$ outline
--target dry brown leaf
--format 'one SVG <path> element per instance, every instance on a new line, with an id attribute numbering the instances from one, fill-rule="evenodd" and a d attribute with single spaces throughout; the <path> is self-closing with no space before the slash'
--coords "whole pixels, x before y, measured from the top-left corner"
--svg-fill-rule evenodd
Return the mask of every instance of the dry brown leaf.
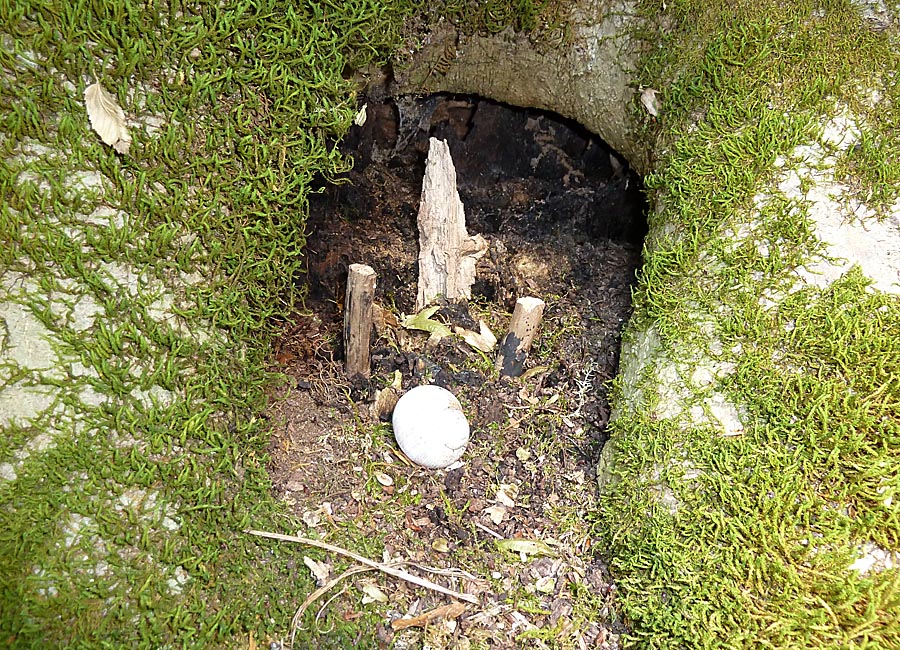
<path id="1" fill-rule="evenodd" d="M 364 594 L 361 603 L 366 604 L 373 602 L 385 603 L 388 602 L 388 598 L 386 594 L 375 585 L 371 583 L 366 583 L 360 587 Z"/>
<path id="2" fill-rule="evenodd" d="M 421 532 L 431 527 L 432 523 L 429 517 L 414 518 L 410 511 L 407 511 L 405 517 L 406 523 L 406 527 L 411 530 L 417 532 Z"/>
<path id="3" fill-rule="evenodd" d="M 386 329 L 399 327 L 399 321 L 396 315 L 384 308 L 379 303 L 374 303 L 372 307 L 374 325 L 377 333 L 382 334 Z"/>
<path id="4" fill-rule="evenodd" d="M 390 385 L 389 387 L 377 391 L 374 402 L 372 406 L 372 417 L 377 420 L 386 419 L 391 416 L 396 405 L 399 400 L 399 391 Z"/>
<path id="5" fill-rule="evenodd" d="M 492 351 L 497 343 L 497 338 L 490 329 L 483 321 L 479 321 L 479 326 L 480 332 L 476 332 L 460 327 L 455 327 L 454 332 L 463 338 L 465 342 L 474 348 L 486 353 Z"/>
<path id="6" fill-rule="evenodd" d="M 394 631 L 397 631 L 411 627 L 423 627 L 435 620 L 440 618 L 447 619 L 455 619 L 465 612 L 466 606 L 464 603 L 455 602 L 447 605 L 441 606 L 411 618 L 402 618 L 392 621 L 391 626 Z"/>
<path id="7" fill-rule="evenodd" d="M 516 502 L 515 500 L 518 494 L 519 487 L 514 484 L 501 484 L 498 489 L 494 501 L 508 507 L 516 507 Z"/>
<path id="8" fill-rule="evenodd" d="M 645 109 L 653 116 L 656 117 L 659 115 L 659 102 L 657 98 L 658 91 L 651 88 L 642 88 L 641 91 L 640 100 Z"/>
<path id="9" fill-rule="evenodd" d="M 132 140 L 125 123 L 125 115 L 115 98 L 110 94 L 98 83 L 94 83 L 86 88 L 84 94 L 85 105 L 91 125 L 104 143 L 112 147 L 121 154 L 128 154 Z"/>
<path id="10" fill-rule="evenodd" d="M 506 507 L 500 505 L 495 506 L 491 506 L 484 509 L 484 512 L 488 514 L 491 520 L 495 525 L 499 525 L 504 519 L 506 515 L 507 511 Z"/>

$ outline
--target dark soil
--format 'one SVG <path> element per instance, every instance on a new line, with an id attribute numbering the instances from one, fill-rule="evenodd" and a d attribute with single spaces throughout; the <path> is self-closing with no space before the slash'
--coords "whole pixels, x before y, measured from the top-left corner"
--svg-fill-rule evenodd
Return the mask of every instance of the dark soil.
<path id="1" fill-rule="evenodd" d="M 614 617 L 614 585 L 592 543 L 592 512 L 596 501 L 594 471 L 610 415 L 607 392 L 617 369 L 620 332 L 630 313 L 630 293 L 645 231 L 641 183 L 603 143 L 571 124 L 548 115 L 469 98 L 434 97 L 368 105 L 366 125 L 354 129 L 341 147 L 357 161 L 345 184 L 328 187 L 312 198 L 307 246 L 310 295 L 305 313 L 285 332 L 274 357 L 295 383 L 273 402 L 274 436 L 270 469 L 276 492 L 319 534 L 339 545 L 359 534 L 377 536 L 386 558 L 468 570 L 473 576 L 443 578 L 447 585 L 479 595 L 481 607 L 472 606 L 453 624 L 436 622 L 424 632 L 391 632 L 390 619 L 447 603 L 446 597 L 392 581 L 383 625 L 366 636 L 382 647 L 470 647 L 618 647 L 622 626 Z M 444 305 L 434 318 L 475 331 L 480 319 L 501 339 L 516 298 L 530 294 L 546 301 L 544 320 L 522 378 L 498 378 L 492 356 L 477 352 L 456 336 L 430 342 L 426 333 L 401 329 L 398 318 L 413 311 L 416 292 L 418 234 L 416 220 L 429 135 L 449 141 L 470 234 L 481 233 L 491 245 L 481 262 L 469 305 Z M 387 426 L 390 414 L 374 412 L 373 397 L 398 374 L 404 391 L 422 383 L 436 383 L 457 394 L 469 418 L 473 438 L 460 464 L 444 471 L 423 470 L 403 461 Z M 377 302 L 382 308 L 369 380 L 347 381 L 341 369 L 341 311 L 348 264 L 369 263 L 378 272 Z M 553 557 L 508 555 L 496 547 L 496 539 L 546 540 L 554 550 Z M 360 599 L 345 596 L 328 606 L 345 619 L 354 615 Z"/>

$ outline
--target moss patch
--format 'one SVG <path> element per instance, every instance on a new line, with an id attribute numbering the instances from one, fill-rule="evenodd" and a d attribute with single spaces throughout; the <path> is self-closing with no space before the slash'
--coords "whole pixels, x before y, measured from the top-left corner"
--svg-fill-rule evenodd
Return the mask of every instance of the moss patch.
<path id="1" fill-rule="evenodd" d="M 645 136 L 658 140 L 660 157 L 646 183 L 658 206 L 636 302 L 635 332 L 653 326 L 671 362 L 693 369 L 698 355 L 733 364 L 733 371 L 712 384 L 743 409 L 744 434 L 724 438 L 716 428 L 693 425 L 690 417 L 657 420 L 658 390 L 643 390 L 643 403 L 633 410 L 619 397 L 624 413 L 614 424 L 617 483 L 606 491 L 600 520 L 622 588 L 624 612 L 634 627 L 633 644 L 639 647 L 889 648 L 899 646 L 900 576 L 897 569 L 860 571 L 857 561 L 874 547 L 887 554 L 900 552 L 897 488 L 900 387 L 896 381 L 900 303 L 895 296 L 870 291 L 857 269 L 829 287 L 796 290 L 798 267 L 822 252 L 806 202 L 773 189 L 796 148 L 821 141 L 820 123 L 847 108 L 861 125 L 858 145 L 841 154 L 836 175 L 883 217 L 898 198 L 900 168 L 893 154 L 900 97 L 894 73 L 900 63 L 892 30 L 874 29 L 850 2 L 745 2 L 719 5 L 689 1 L 640 4 L 647 19 L 640 82 L 661 91 L 663 110 L 658 121 L 644 118 Z M 673 492 L 675 508 L 667 507 L 659 498 L 660 485 Z"/>
<path id="2" fill-rule="evenodd" d="M 302 299 L 301 265 L 307 197 L 313 178 L 334 179 L 350 165 L 330 144 L 348 128 L 357 109 L 347 71 L 375 62 L 396 44 L 406 4 L 349 1 L 335 5 L 128 3 L 113 5 L 79 2 L 4 5 L 0 10 L 0 148 L 0 241 L 0 293 L 6 330 L 0 336 L 0 397 L 34 405 L 5 420 L 0 449 L 0 554 L 5 559 L 0 574 L 0 644 L 7 646 L 127 647 L 227 646 L 279 637 L 310 580 L 288 562 L 294 551 L 247 540 L 241 531 L 249 526 L 281 528 L 287 520 L 270 495 L 265 463 L 266 426 L 257 418 L 274 377 L 265 370 L 266 345 L 278 320 Z M 91 132 L 82 102 L 84 87 L 97 79 L 126 109 L 134 139 L 130 156 L 118 156 Z M 342 648 L 357 635 L 340 624 L 330 639 Z M 24 351 L 33 343 L 50 361 L 44 366 Z"/>

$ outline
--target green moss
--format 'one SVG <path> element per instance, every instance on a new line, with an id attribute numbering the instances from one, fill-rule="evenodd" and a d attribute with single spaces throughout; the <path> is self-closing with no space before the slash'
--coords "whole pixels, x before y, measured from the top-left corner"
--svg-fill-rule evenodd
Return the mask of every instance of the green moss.
<path id="1" fill-rule="evenodd" d="M 642 115 L 644 136 L 658 142 L 659 159 L 645 183 L 658 207 L 651 229 L 661 234 L 648 243 L 635 302 L 634 330 L 652 326 L 659 333 L 663 352 L 690 374 L 697 354 L 734 364 L 734 371 L 713 386 L 742 408 L 743 435 L 723 438 L 717 429 L 653 417 L 660 399 L 652 378 L 644 383 L 644 403 L 625 410 L 614 426 L 616 480 L 605 489 L 600 520 L 635 647 L 899 648 L 900 571 L 895 569 L 863 575 L 849 569 L 867 542 L 892 552 L 900 551 L 900 527 L 893 495 L 900 463 L 898 430 L 900 387 L 896 382 L 900 304 L 895 296 L 871 292 L 857 269 L 827 289 L 793 291 L 796 268 L 821 251 L 804 203 L 771 190 L 795 147 L 817 141 L 820 121 L 846 109 L 861 122 L 859 143 L 838 158 L 837 176 L 881 215 L 897 199 L 896 128 L 900 93 L 892 74 L 900 62 L 891 34 L 870 28 L 850 2 L 777 3 L 758 0 L 725 4 L 685 2 L 641 2 L 646 49 L 638 74 L 641 84 L 660 90 L 663 108 L 658 121 Z M 700 326 L 703 320 L 717 323 L 712 336 Z M 671 489 L 674 512 L 659 495 Z M 870 106 L 872 89 L 884 100 Z M 778 305 L 764 309 L 765 300 L 774 296 Z M 734 238 L 743 227 L 751 236 Z"/>
<path id="2" fill-rule="evenodd" d="M 381 61 L 396 44 L 410 3 L 350 0 L 336 4 L 97 3 L 7 3 L 0 7 L 0 194 L 0 267 L 5 281 L 22 274 L 29 286 L 15 294 L 5 283 L 3 299 L 23 305 L 51 334 L 62 369 L 39 374 L 4 360 L 0 372 L 4 390 L 23 380 L 57 391 L 57 404 L 38 421 L 5 428 L 0 461 L 16 463 L 17 478 L 0 484 L 0 611 L 0 644 L 16 647 L 228 647 L 277 637 L 310 587 L 310 578 L 288 567 L 297 550 L 245 537 L 243 529 L 296 526 L 271 497 L 266 465 L 267 428 L 259 416 L 275 376 L 266 372 L 267 341 L 304 296 L 302 260 L 308 195 L 314 182 L 333 181 L 350 166 L 333 145 L 349 127 L 356 110 L 355 88 L 346 71 Z M 91 132 L 82 102 L 84 87 L 98 79 L 138 123 L 150 115 L 164 118 L 156 130 L 132 124 L 132 154 L 120 157 Z M 52 433 L 52 446 L 21 461 L 16 455 L 42 432 Z M 345 648 L 358 634 L 340 620 L 327 642 Z M 101 173 L 104 189 L 86 191 L 71 182 L 81 173 Z M 97 205 L 124 211 L 106 223 L 85 220 Z M 88 305 L 98 317 L 87 329 L 72 326 L 75 313 Z M 137 289 L 127 291 L 108 269 L 134 273 Z M 169 586 L 180 570 L 190 577 L 179 589 Z M 103 397 L 94 405 L 82 401 L 88 394 Z"/>

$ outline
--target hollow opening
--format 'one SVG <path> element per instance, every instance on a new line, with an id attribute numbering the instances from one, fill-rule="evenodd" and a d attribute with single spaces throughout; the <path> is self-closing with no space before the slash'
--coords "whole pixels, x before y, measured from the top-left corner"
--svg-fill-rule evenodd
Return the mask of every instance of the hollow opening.
<path id="1" fill-rule="evenodd" d="M 511 107 L 477 97 L 436 95 L 367 103 L 365 124 L 354 127 L 339 147 L 356 161 L 343 184 L 323 184 L 321 193 L 311 195 L 307 245 L 309 295 L 304 313 L 286 330 L 275 355 L 296 381 L 272 409 L 284 427 L 275 431 L 270 469 L 276 493 L 307 515 L 327 501 L 330 513 L 372 513 L 382 523 L 392 518 L 378 509 L 384 500 L 398 499 L 402 490 L 416 498 L 402 503 L 406 525 L 388 526 L 386 543 L 397 549 L 419 545 L 422 539 L 450 539 L 450 546 L 478 541 L 481 529 L 508 539 L 560 526 L 548 513 L 564 501 L 588 512 L 596 497 L 592 475 L 607 435 L 609 383 L 617 371 L 621 332 L 631 312 L 630 298 L 646 229 L 646 207 L 641 180 L 604 142 L 573 123 L 548 113 Z M 402 328 L 402 315 L 414 313 L 418 267 L 417 216 L 430 136 L 449 142 L 469 233 L 486 237 L 490 251 L 480 259 L 469 305 L 444 304 L 432 318 L 445 324 L 477 331 L 482 320 L 502 339 L 516 298 L 531 295 L 547 302 L 542 323 L 521 379 L 497 378 L 492 354 L 475 350 L 456 335 L 436 341 L 425 333 Z M 402 464 L 389 428 L 379 425 L 376 393 L 399 379 L 401 391 L 429 382 L 450 389 L 461 401 L 473 433 L 462 467 L 451 468 L 436 482 L 432 473 Z M 378 274 L 375 302 L 382 307 L 372 347 L 372 377 L 352 383 L 344 377 L 341 362 L 342 311 L 349 264 L 368 263 Z M 492 509 L 497 483 L 518 485 L 504 516 Z M 595 591 L 608 589 L 611 582 L 600 558 L 596 558 Z M 375 484 L 364 475 L 373 462 L 384 469 Z"/>
<path id="2" fill-rule="evenodd" d="M 632 278 L 646 230 L 646 205 L 641 179 L 613 149 L 575 123 L 548 112 L 512 107 L 485 99 L 466 96 L 435 95 L 425 98 L 405 97 L 398 100 L 367 104 L 365 125 L 354 128 L 340 147 L 356 161 L 344 184 L 324 188 L 324 193 L 312 196 L 308 246 L 309 282 L 313 302 L 341 298 L 348 264 L 357 261 L 383 266 L 389 273 L 379 273 L 379 295 L 407 313 L 412 309 L 416 293 L 418 236 L 416 220 L 430 136 L 449 142 L 469 232 L 481 234 L 497 245 L 479 265 L 473 296 L 512 309 L 515 298 L 535 287 L 560 293 L 560 282 L 577 285 L 606 280 L 621 288 L 624 276 L 607 277 L 611 268 L 624 269 L 624 275 Z M 548 286 L 537 286 L 551 264 L 559 264 Z M 390 243 L 391 250 L 379 250 L 379 238 Z M 528 277 L 529 269 L 541 277 Z M 387 252 L 388 260 L 377 259 Z"/>
<path id="3" fill-rule="evenodd" d="M 616 375 L 621 332 L 631 311 L 630 297 L 646 228 L 646 203 L 641 179 L 613 149 L 574 122 L 548 112 L 513 107 L 478 97 L 440 94 L 367 103 L 365 124 L 354 126 L 339 147 L 354 159 L 354 167 L 340 183 L 323 185 L 311 198 L 307 245 L 308 313 L 287 329 L 275 354 L 298 378 L 299 388 L 317 388 L 334 397 L 345 382 L 355 400 L 366 401 L 399 370 L 403 389 L 422 383 L 435 383 L 455 391 L 496 386 L 481 397 L 471 396 L 473 429 L 504 421 L 500 381 L 491 380 L 487 366 L 471 362 L 474 353 L 456 338 L 433 345 L 397 325 L 396 317 L 414 312 L 418 266 L 417 214 L 430 136 L 449 142 L 469 234 L 482 234 L 490 243 L 489 253 L 479 260 L 470 308 L 444 305 L 434 318 L 447 324 L 477 330 L 477 321 L 493 315 L 492 330 L 502 339 L 502 323 L 520 296 L 532 295 L 547 301 L 545 320 L 528 366 L 536 375 L 537 393 L 557 393 L 569 403 L 579 422 L 566 418 L 580 434 L 574 447 L 587 466 L 595 461 L 607 436 L 609 381 Z M 371 381 L 350 386 L 340 375 L 342 311 L 349 264 L 367 263 L 378 273 L 376 300 L 389 318 L 373 341 Z M 336 366 L 323 383 L 322 362 Z"/>
<path id="4" fill-rule="evenodd" d="M 472 291 L 474 310 L 443 308 L 436 317 L 449 325 L 477 330 L 478 314 L 511 312 L 517 298 L 531 294 L 548 302 L 543 350 L 558 357 L 533 360 L 529 367 L 549 365 L 548 375 L 541 380 L 545 389 L 578 387 L 579 414 L 589 413 L 590 435 L 583 453 L 593 458 L 606 438 L 605 427 L 608 420 L 607 383 L 616 373 L 621 330 L 630 313 L 630 295 L 646 230 L 646 203 L 641 179 L 613 149 L 575 123 L 547 112 L 518 108 L 471 96 L 432 95 L 366 104 L 366 123 L 353 129 L 340 147 L 356 161 L 344 184 L 329 185 L 311 199 L 307 247 L 310 306 L 332 332 L 339 332 L 348 264 L 369 263 L 378 274 L 376 301 L 396 315 L 414 312 L 418 266 L 417 216 L 430 136 L 449 142 L 469 233 L 483 235 L 490 243 L 489 253 L 479 261 Z M 487 377 L 470 372 L 452 344 L 430 351 L 429 372 L 414 372 L 418 357 L 396 353 L 397 341 L 380 337 L 373 350 L 373 373 L 378 378 L 413 363 L 412 384 L 425 380 L 450 388 L 470 382 L 482 385 Z M 337 340 L 334 354 L 343 353 Z M 457 373 L 450 367 L 466 367 Z"/>

